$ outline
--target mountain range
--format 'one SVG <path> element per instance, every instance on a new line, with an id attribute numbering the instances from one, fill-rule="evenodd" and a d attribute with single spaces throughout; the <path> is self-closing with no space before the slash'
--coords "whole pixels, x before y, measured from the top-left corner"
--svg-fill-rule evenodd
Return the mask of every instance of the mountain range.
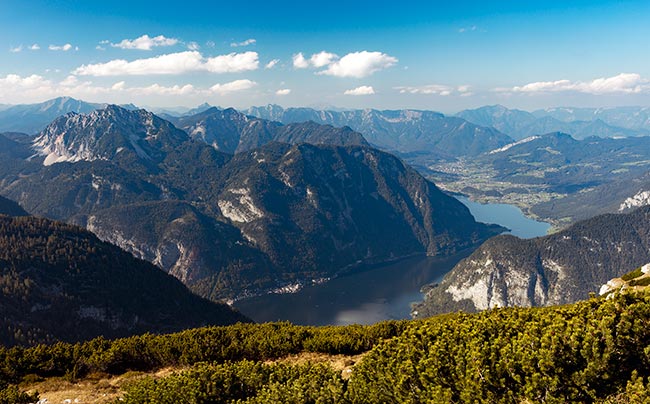
<path id="1" fill-rule="evenodd" d="M 89 113 L 94 110 L 106 107 L 108 104 L 90 103 L 72 98 L 68 97 L 60 97 L 40 103 L 32 104 L 13 105 L 0 109 L 0 132 L 18 132 L 32 135 L 40 131 L 52 121 L 60 116 L 71 112 L 82 113 Z M 131 104 L 122 106 L 132 110 L 137 108 L 134 105 Z"/>
<path id="2" fill-rule="evenodd" d="M 501 105 L 491 105 L 459 112 L 456 116 L 478 125 L 493 127 L 505 133 L 518 140 L 551 132 L 562 132 L 570 134 L 577 139 L 582 139 L 594 136 L 603 137 L 615 137 L 646 136 L 650 134 L 650 108 L 637 107 L 619 108 L 552 108 L 530 112 L 514 109 L 509 109 Z"/>
<path id="3" fill-rule="evenodd" d="M 379 262 L 415 254 L 446 255 L 474 246 L 503 229 L 476 223 L 465 206 L 445 194 L 396 157 L 369 147 L 361 135 L 348 128 L 337 129 L 312 123 L 285 125 L 248 117 L 233 110 L 209 110 L 192 119 L 193 124 L 203 125 L 214 143 L 226 145 L 225 139 L 240 139 L 228 150 L 244 150 L 233 155 L 217 150 L 203 136 L 192 136 L 150 112 L 111 106 L 85 114 L 70 113 L 56 119 L 27 144 L 4 138 L 12 147 L 4 151 L 5 163 L 0 165 L 0 193 L 14 199 L 33 214 L 78 224 L 180 278 L 193 290 L 210 299 L 236 298 L 293 284 L 331 277 L 362 262 Z M 250 135 L 259 128 L 273 128 L 269 136 Z"/>
<path id="4" fill-rule="evenodd" d="M 440 158 L 451 158 L 461 156 L 473 156 L 511 143 L 513 139 L 493 128 L 478 126 L 457 117 L 449 117 L 437 112 L 416 110 L 374 110 L 324 111 L 307 108 L 285 108 L 275 105 L 269 105 L 264 107 L 253 107 L 243 111 L 248 115 L 280 122 L 287 124 L 308 121 L 340 127 L 347 126 L 360 133 L 373 145 L 382 149 L 398 153 L 408 159 L 408 153 L 424 153 Z"/>
<path id="5" fill-rule="evenodd" d="M 227 153 L 232 154 L 256 148 L 272 141 L 294 144 L 302 143 L 346 145 L 368 145 L 366 139 L 360 134 L 346 126 L 339 128 L 328 125 L 319 125 L 312 121 L 303 122 L 284 125 L 278 122 L 255 118 L 239 112 L 232 108 L 222 109 L 212 107 L 194 115 L 188 115 L 170 119 L 177 127 L 187 132 L 192 138 L 200 140 L 211 145 L 217 150 Z"/>
<path id="6" fill-rule="evenodd" d="M 459 310 L 473 311 L 508 306 L 545 306 L 571 303 L 587 298 L 590 293 L 598 292 L 601 286 L 613 278 L 618 277 L 650 261 L 650 206 L 645 206 L 626 214 L 608 214 L 581 221 L 564 230 L 551 235 L 527 240 L 508 235 L 497 236 L 487 241 L 472 254 L 457 264 L 440 283 L 425 288 L 425 301 L 414 306 L 414 314 L 418 317 L 425 317 L 437 313 Z"/>

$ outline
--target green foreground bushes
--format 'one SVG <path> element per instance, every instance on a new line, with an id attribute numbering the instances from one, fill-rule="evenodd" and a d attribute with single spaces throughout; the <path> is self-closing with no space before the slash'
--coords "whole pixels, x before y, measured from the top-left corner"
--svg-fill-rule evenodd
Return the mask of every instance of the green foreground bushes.
<path id="1" fill-rule="evenodd" d="M 17 384 L 28 378 L 66 377 L 72 380 L 94 373 L 122 374 L 128 371 L 149 371 L 168 366 L 191 365 L 202 362 L 217 363 L 246 360 L 262 361 L 302 352 L 315 352 L 331 354 L 356 354 L 367 351 L 380 341 L 401 334 L 408 325 L 408 321 L 387 321 L 370 326 L 322 327 L 295 326 L 289 323 L 243 324 L 195 329 L 169 335 L 154 335 L 150 334 L 114 340 L 99 338 L 79 344 L 61 343 L 31 347 L 0 348 L 0 388 Z"/>
<path id="2" fill-rule="evenodd" d="M 84 344 L 70 345 L 63 344 L 1 351 L 0 372 L 6 385 L 28 377 L 68 374 L 72 378 L 95 370 L 117 374 L 130 370 L 148 370 L 175 364 L 191 365 L 189 369 L 160 379 L 144 378 L 126 387 L 124 400 L 128 403 L 514 403 L 585 403 L 614 404 L 650 402 L 650 296 L 646 294 L 624 294 L 609 300 L 597 298 L 571 305 L 547 308 L 521 308 L 499 309 L 471 315 L 461 313 L 436 317 L 421 321 L 388 322 L 370 326 L 328 327 L 297 327 L 286 323 L 205 328 L 164 336 L 149 335 L 113 341 L 97 339 Z M 302 351 L 351 354 L 370 351 L 354 368 L 349 381 L 325 365 L 264 364 L 264 360 Z"/>

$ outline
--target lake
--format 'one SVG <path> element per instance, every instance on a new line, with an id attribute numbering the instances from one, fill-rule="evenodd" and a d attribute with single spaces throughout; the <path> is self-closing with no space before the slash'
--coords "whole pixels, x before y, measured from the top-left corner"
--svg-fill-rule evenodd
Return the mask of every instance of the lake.
<path id="1" fill-rule="evenodd" d="M 295 324 L 306 325 L 325 325 L 370 324 L 389 319 L 402 319 L 410 317 L 410 303 L 422 300 L 421 287 L 426 284 L 439 281 L 460 260 L 472 252 L 468 251 L 462 254 L 442 259 L 423 256 L 409 258 L 393 263 L 370 268 L 362 272 L 336 278 L 324 284 L 309 286 L 295 293 L 289 294 L 270 294 L 237 301 L 234 306 L 243 313 L 258 322 L 279 321 L 287 320 Z"/>
<path id="2" fill-rule="evenodd" d="M 456 196 L 456 198 L 468 207 L 470 211 L 477 221 L 487 223 L 495 223 L 511 229 L 509 233 L 522 238 L 531 238 L 546 235 L 551 226 L 549 223 L 536 221 L 525 216 L 521 210 L 516 206 L 505 204 L 483 204 L 469 200 L 467 197 Z"/>
<path id="3" fill-rule="evenodd" d="M 293 294 L 270 294 L 242 300 L 235 303 L 237 309 L 257 322 L 286 321 L 301 325 L 325 325 L 370 324 L 389 319 L 401 319 L 410 318 L 410 304 L 422 300 L 421 287 L 427 284 L 441 281 L 444 276 L 460 260 L 469 255 L 471 251 L 446 258 L 414 257 L 389 264 L 365 268 L 360 272 L 334 279 L 324 284 L 308 286 Z M 513 206 L 500 204 L 481 204 L 458 197 L 468 208 L 478 221 L 496 223 L 509 228 L 514 235 L 526 238 L 544 235 L 551 226 L 546 223 L 538 222 L 525 217 L 519 209 Z"/>

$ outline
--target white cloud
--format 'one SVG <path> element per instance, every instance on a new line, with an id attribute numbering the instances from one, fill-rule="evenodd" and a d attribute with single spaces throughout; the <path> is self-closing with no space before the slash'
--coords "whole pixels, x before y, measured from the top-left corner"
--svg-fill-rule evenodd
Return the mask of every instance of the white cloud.
<path id="1" fill-rule="evenodd" d="M 182 85 L 184 86 L 176 85 L 170 87 L 162 86 L 158 84 L 154 84 L 146 87 L 141 87 L 128 89 L 129 92 L 134 93 L 138 95 L 150 95 L 175 96 L 195 94 L 196 90 L 194 86 L 190 84 Z M 123 86 L 121 90 L 124 90 Z"/>
<path id="2" fill-rule="evenodd" d="M 521 86 L 516 86 L 510 89 L 495 89 L 500 92 L 537 93 L 564 92 L 568 91 L 592 94 L 610 94 L 614 93 L 633 94 L 650 91 L 650 80 L 646 79 L 635 73 L 621 73 L 619 75 L 607 78 L 599 78 L 589 81 L 577 81 L 565 80 L 534 82 Z"/>
<path id="3" fill-rule="evenodd" d="M 310 59 L 310 63 L 313 67 L 318 68 L 329 65 L 333 62 L 338 59 L 338 55 L 324 51 L 317 54 L 313 54 Z"/>
<path id="4" fill-rule="evenodd" d="M 120 91 L 125 89 L 126 85 L 127 84 L 123 81 L 121 81 L 116 83 L 110 88 L 115 91 Z"/>
<path id="5" fill-rule="evenodd" d="M 475 25 L 474 25 L 467 27 L 463 27 L 458 30 L 459 33 L 463 33 L 477 31 L 478 29 L 479 28 Z"/>
<path id="6" fill-rule="evenodd" d="M 394 88 L 403 94 L 413 94 L 432 95 L 449 96 L 454 92 L 454 88 L 449 86 L 436 84 L 430 84 L 432 85 L 416 86 L 404 86 L 396 87 Z"/>
<path id="7" fill-rule="evenodd" d="M 28 48 L 33 51 L 40 50 L 40 46 L 39 45 L 35 43 L 36 44 L 33 44 Z"/>
<path id="8" fill-rule="evenodd" d="M 361 86 L 356 88 L 348 90 L 347 90 L 343 93 L 346 95 L 352 95 L 356 96 L 365 95 L 371 95 L 375 94 L 374 88 L 371 86 Z"/>
<path id="9" fill-rule="evenodd" d="M 200 49 L 200 47 L 198 43 L 193 41 L 187 44 L 187 48 L 190 50 L 195 51 Z"/>
<path id="10" fill-rule="evenodd" d="M 255 70 L 257 69 L 259 64 L 257 52 L 248 51 L 243 53 L 232 53 L 211 58 L 207 58 L 204 64 L 206 70 L 213 73 L 228 73 Z"/>
<path id="11" fill-rule="evenodd" d="M 0 89 L 5 90 L 33 89 L 51 85 L 50 84 L 50 81 L 39 75 L 33 75 L 24 77 L 14 74 L 9 74 L 4 78 L 0 78 Z"/>
<path id="12" fill-rule="evenodd" d="M 9 51 L 13 53 L 18 53 L 22 51 L 23 49 L 23 45 L 20 45 L 16 47 L 10 47 Z"/>
<path id="13" fill-rule="evenodd" d="M 58 84 L 38 75 L 34 75 L 23 77 L 11 73 L 4 78 L 0 78 L 0 99 L 13 102 L 31 102 L 62 95 L 66 95 L 82 97 L 99 94 L 107 94 L 110 90 L 107 88 L 93 86 L 91 82 L 79 82 L 75 76 L 68 76 Z"/>
<path id="14" fill-rule="evenodd" d="M 234 42 L 229 45 L 232 47 L 239 47 L 252 45 L 256 43 L 256 39 L 251 38 L 241 42 Z"/>
<path id="15" fill-rule="evenodd" d="M 67 43 L 65 44 L 60 46 L 58 45 L 49 45 L 48 49 L 54 51 L 64 51 L 66 52 L 74 48 L 73 47 L 71 44 Z M 79 49 L 77 48 L 76 48 L 77 50 Z"/>
<path id="16" fill-rule="evenodd" d="M 103 51 L 107 49 L 101 46 L 102 45 L 98 45 L 94 48 L 97 50 Z"/>
<path id="17" fill-rule="evenodd" d="M 78 85 L 79 82 L 77 77 L 73 75 L 70 75 L 67 77 L 62 81 L 61 81 L 60 85 L 65 86 L 73 86 Z"/>
<path id="18" fill-rule="evenodd" d="M 167 86 L 157 84 L 141 87 L 128 87 L 125 81 L 120 81 L 108 86 L 102 86 L 96 85 L 90 81 L 80 81 L 77 76 L 71 75 L 59 82 L 54 82 L 38 75 L 34 75 L 23 77 L 13 74 L 0 79 L 0 101 L 7 102 L 32 102 L 64 95 L 82 98 L 93 97 L 100 97 L 100 100 L 109 97 L 121 97 L 131 100 L 137 96 L 166 96 L 170 97 L 183 96 L 207 97 L 215 95 L 224 95 L 253 88 L 258 84 L 253 81 L 244 79 L 220 84 L 216 84 L 208 88 L 197 88 L 190 84 Z"/>
<path id="19" fill-rule="evenodd" d="M 179 40 L 175 38 L 168 38 L 162 35 L 151 37 L 145 34 L 133 40 L 125 39 L 118 43 L 111 43 L 111 46 L 114 47 L 124 49 L 151 50 L 155 47 L 168 46 L 172 46 L 177 44 Z"/>
<path id="20" fill-rule="evenodd" d="M 246 90 L 252 88 L 258 84 L 253 81 L 246 79 L 242 79 L 222 84 L 216 84 L 210 87 L 210 91 L 221 95 L 233 92 Z"/>
<path id="21" fill-rule="evenodd" d="M 291 93 L 291 89 L 280 89 L 276 91 L 276 95 L 281 95 L 281 96 L 290 94 Z"/>
<path id="22" fill-rule="evenodd" d="M 376 72 L 390 67 L 394 65 L 398 62 L 397 58 L 388 55 L 380 52 L 375 52 L 362 51 L 347 54 L 339 60 L 330 64 L 326 70 L 318 72 L 318 74 L 330 75 L 338 77 L 349 77 L 362 78 L 370 75 Z"/>
<path id="23" fill-rule="evenodd" d="M 309 61 L 307 61 L 302 53 L 297 53 L 299 54 L 295 54 L 292 58 L 294 68 L 301 69 L 308 68 L 309 66 Z"/>
<path id="24" fill-rule="evenodd" d="M 316 73 L 322 75 L 330 75 L 338 77 L 349 77 L 362 78 L 370 75 L 378 71 L 391 67 L 397 63 L 399 59 L 380 52 L 361 51 L 357 52 L 349 53 L 341 58 L 337 55 L 333 53 L 325 51 L 313 54 L 308 60 L 302 53 L 295 54 L 292 59 L 294 68 L 299 69 L 328 67 Z"/>
<path id="25" fill-rule="evenodd" d="M 189 72 L 204 71 L 214 73 L 229 73 L 256 70 L 259 64 L 257 52 L 234 53 L 208 58 L 204 57 L 197 51 L 186 51 L 142 59 L 138 59 L 130 62 L 122 59 L 113 60 L 105 63 L 82 65 L 72 73 L 80 75 L 103 76 L 136 75 L 181 74 Z"/>
<path id="26" fill-rule="evenodd" d="M 270 61 L 265 65 L 265 69 L 271 69 L 276 66 L 279 62 L 281 60 L 277 59 L 274 59 Z"/>

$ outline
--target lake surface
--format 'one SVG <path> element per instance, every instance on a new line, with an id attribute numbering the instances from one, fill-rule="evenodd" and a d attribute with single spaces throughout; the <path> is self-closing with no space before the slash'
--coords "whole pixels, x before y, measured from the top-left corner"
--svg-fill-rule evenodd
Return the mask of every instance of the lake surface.
<path id="1" fill-rule="evenodd" d="M 516 206 L 505 204 L 483 204 L 471 201 L 466 197 L 457 196 L 456 198 L 468 207 L 470 211 L 477 221 L 487 223 L 495 223 L 506 227 L 510 229 L 510 234 L 523 238 L 531 238 L 546 235 L 551 226 L 549 223 L 536 221 L 525 216 L 521 210 Z"/>
<path id="2" fill-rule="evenodd" d="M 234 306 L 244 314 L 259 322 L 287 320 L 299 325 L 325 325 L 370 324 L 389 319 L 399 319 L 410 318 L 410 303 L 422 300 L 421 287 L 426 284 L 439 281 L 459 261 L 471 252 L 467 252 L 443 259 L 422 256 L 409 258 L 393 263 L 373 268 L 362 272 L 340 277 L 323 284 L 306 287 L 296 293 L 290 294 L 269 294 L 236 302 Z"/>
<path id="3" fill-rule="evenodd" d="M 413 257 L 389 264 L 368 268 L 364 271 L 334 279 L 324 284 L 309 286 L 293 294 L 272 294 L 251 298 L 236 302 L 234 306 L 246 315 L 258 322 L 279 321 L 287 321 L 301 325 L 325 325 L 370 324 L 389 319 L 401 319 L 410 318 L 410 304 L 422 300 L 421 287 L 427 284 L 441 281 L 445 274 L 458 262 L 472 252 L 467 252 L 449 258 Z M 519 237 L 528 238 L 545 235 L 550 225 L 527 218 L 517 207 L 501 204 L 481 204 L 459 197 L 479 222 L 496 223 L 511 229 L 511 233 Z"/>

